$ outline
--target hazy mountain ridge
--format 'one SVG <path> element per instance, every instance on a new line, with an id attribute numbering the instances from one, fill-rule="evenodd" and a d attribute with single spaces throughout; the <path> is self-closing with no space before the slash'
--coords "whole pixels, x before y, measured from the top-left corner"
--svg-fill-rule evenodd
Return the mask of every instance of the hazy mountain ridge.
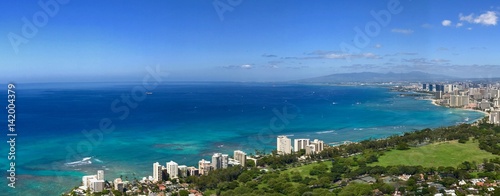
<path id="1" fill-rule="evenodd" d="M 391 72 L 385 73 L 366 72 L 348 73 L 343 73 L 333 74 L 312 78 L 303 79 L 294 81 L 294 82 L 307 83 L 335 83 L 358 82 L 424 82 L 447 81 L 456 79 L 460 78 L 443 75 L 424 73 L 426 72 L 412 71 L 414 72 L 398 73 Z"/>

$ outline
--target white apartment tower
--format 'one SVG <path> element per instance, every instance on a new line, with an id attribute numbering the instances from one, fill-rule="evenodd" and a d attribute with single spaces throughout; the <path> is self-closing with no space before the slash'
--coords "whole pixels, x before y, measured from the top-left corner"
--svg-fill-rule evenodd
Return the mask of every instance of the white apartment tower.
<path id="1" fill-rule="evenodd" d="M 167 162 L 166 165 L 167 172 L 169 175 L 170 179 L 178 178 L 178 164 L 176 162 L 170 161 L 171 162 Z"/>
<path id="2" fill-rule="evenodd" d="M 500 125 L 500 111 L 491 111 L 489 115 L 489 120 L 490 124 Z"/>
<path id="3" fill-rule="evenodd" d="M 98 170 L 97 173 L 97 180 L 104 180 L 104 170 Z"/>
<path id="4" fill-rule="evenodd" d="M 216 169 L 227 168 L 228 164 L 228 156 L 227 154 L 215 153 L 212 157 L 212 166 L 214 170 Z"/>
<path id="5" fill-rule="evenodd" d="M 162 166 L 157 162 L 153 164 L 153 182 L 157 182 L 161 181 L 162 174 L 161 170 L 162 172 Z"/>
<path id="6" fill-rule="evenodd" d="M 322 151 L 323 151 L 324 147 L 324 142 L 322 140 L 314 139 L 315 140 L 310 143 L 310 144 L 315 146 L 315 152 L 318 153 Z"/>
<path id="7" fill-rule="evenodd" d="M 114 189 L 117 190 L 121 192 L 123 191 L 124 185 L 121 178 L 117 178 L 113 181 L 114 187 Z"/>
<path id="8" fill-rule="evenodd" d="M 294 152 L 297 152 L 301 150 L 302 149 L 306 149 L 306 148 L 309 144 L 309 139 L 294 139 Z"/>
<path id="9" fill-rule="evenodd" d="M 316 145 L 312 144 L 308 145 L 307 145 L 305 149 L 305 154 L 308 155 L 312 154 L 316 152 Z"/>
<path id="10" fill-rule="evenodd" d="M 92 179 L 90 181 L 90 186 L 89 188 L 92 193 L 101 192 L 104 190 L 105 183 L 104 180 Z"/>
<path id="11" fill-rule="evenodd" d="M 198 166 L 199 173 L 200 175 L 204 175 L 208 174 L 208 173 L 211 169 L 211 165 L 210 161 L 207 161 L 203 159 L 199 161 L 199 166 L 198 164 L 199 168 Z"/>
<path id="12" fill-rule="evenodd" d="M 222 157 L 221 163 L 222 161 L 222 168 L 224 168 L 224 169 L 228 167 L 228 156 L 229 158 L 228 154 L 222 154 L 221 159 Z"/>
<path id="13" fill-rule="evenodd" d="M 290 139 L 286 136 L 278 136 L 277 139 L 277 153 L 280 154 L 290 154 L 292 150 L 291 143 L 291 139 Z"/>
<path id="14" fill-rule="evenodd" d="M 242 166 L 244 167 L 246 163 L 246 153 L 240 150 L 236 150 L 235 152 L 234 150 L 234 159 L 238 161 L 241 165 Z"/>

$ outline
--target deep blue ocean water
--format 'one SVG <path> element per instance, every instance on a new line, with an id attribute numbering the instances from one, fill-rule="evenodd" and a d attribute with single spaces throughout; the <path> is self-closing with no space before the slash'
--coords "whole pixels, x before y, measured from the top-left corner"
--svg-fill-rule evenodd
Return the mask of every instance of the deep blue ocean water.
<path id="1" fill-rule="evenodd" d="M 94 173 L 99 169 L 105 169 L 106 180 L 111 181 L 121 175 L 130 179 L 152 175 L 151 168 L 154 162 L 164 163 L 172 160 L 178 163 L 193 166 L 202 158 L 209 159 L 214 152 L 231 153 L 238 148 L 252 154 L 257 149 L 269 152 L 275 148 L 277 135 L 289 135 L 292 139 L 299 138 L 321 139 L 330 144 L 345 141 L 358 141 L 364 139 L 385 137 L 417 129 L 454 125 L 468 118 L 470 122 L 483 117 L 482 113 L 434 106 L 427 100 L 419 100 L 409 97 L 402 97 L 384 87 L 356 86 L 327 86 L 245 83 L 166 83 L 151 91 L 150 95 L 133 91 L 142 85 L 133 83 L 58 83 L 54 84 L 18 84 L 16 90 L 16 126 L 18 133 L 16 148 L 16 167 L 18 179 L 15 190 L 8 188 L 4 177 L 0 191 L 15 195 L 57 195 L 79 184 L 83 175 Z M 101 120 L 115 128 L 111 131 L 90 131 L 99 128 Z M 7 171 L 7 146 L 5 142 L 1 147 L 4 157 L 0 162 Z M 85 157 L 91 157 L 91 164 L 77 162 Z M 6 94 L 2 91 L 1 97 L 5 97 L 6 106 Z M 0 126 L 7 127 L 6 120 Z M 133 98 L 144 97 L 143 101 Z"/>

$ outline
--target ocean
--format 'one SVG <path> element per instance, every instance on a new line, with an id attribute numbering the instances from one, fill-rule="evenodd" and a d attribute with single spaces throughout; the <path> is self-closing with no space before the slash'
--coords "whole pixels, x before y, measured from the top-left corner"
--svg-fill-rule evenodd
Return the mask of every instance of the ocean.
<path id="1" fill-rule="evenodd" d="M 301 138 L 320 139 L 329 144 L 380 138 L 419 129 L 453 125 L 467 120 L 471 122 L 483 117 L 483 113 L 435 106 L 427 100 L 418 100 L 411 97 L 400 97 L 398 92 L 390 92 L 388 87 L 374 86 L 331 86 L 267 83 L 188 83 L 177 82 L 163 84 L 147 93 L 140 83 L 68 83 L 16 84 L 16 176 L 16 189 L 9 188 L 4 177 L 0 190 L 3 195 L 59 195 L 80 184 L 82 175 L 95 174 L 98 169 L 105 169 L 105 179 L 109 181 L 121 176 L 130 180 L 152 175 L 152 163 L 159 162 L 163 165 L 171 159 L 180 165 L 195 166 L 202 158 L 209 159 L 214 152 L 231 153 L 235 150 L 243 150 L 249 154 L 257 150 L 269 153 L 275 148 L 277 135 L 288 135 L 291 139 Z M 8 170 L 8 144 L 4 143 L 1 148 L 5 156 L 0 162 Z M 7 105 L 6 91 L 0 94 L 6 100 L 1 102 Z M 7 127 L 6 119 L 0 126 Z M 89 162 L 81 160 L 90 156 Z M 5 130 L 4 141 L 8 141 Z M 2 114 L 7 116 L 7 110 Z"/>

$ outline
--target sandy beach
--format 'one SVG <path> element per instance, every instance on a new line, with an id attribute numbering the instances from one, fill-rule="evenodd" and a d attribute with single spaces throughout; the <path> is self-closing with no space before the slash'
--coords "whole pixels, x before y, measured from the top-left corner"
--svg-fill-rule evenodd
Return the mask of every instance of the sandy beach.
<path id="1" fill-rule="evenodd" d="M 484 116 L 489 116 L 489 113 L 481 110 L 477 110 L 468 108 L 455 108 L 458 109 L 472 111 L 479 112 L 484 114 Z M 436 106 L 445 107 L 447 107 L 442 105 L 441 105 L 437 103 L 439 101 L 435 99 L 425 99 L 431 101 L 432 104 Z"/>

